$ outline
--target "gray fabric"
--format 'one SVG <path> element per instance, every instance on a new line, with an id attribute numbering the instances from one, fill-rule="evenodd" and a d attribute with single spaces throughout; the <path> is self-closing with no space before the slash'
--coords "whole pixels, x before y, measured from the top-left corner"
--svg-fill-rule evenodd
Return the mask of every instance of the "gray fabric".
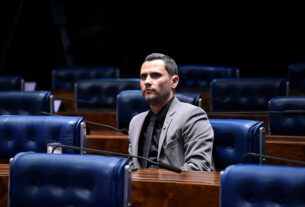
<path id="1" fill-rule="evenodd" d="M 214 138 L 214 133 L 210 123 L 205 112 L 202 108 L 189 104 L 181 102 L 175 97 L 166 116 L 159 141 L 158 152 L 158 161 L 180 168 L 183 170 L 193 170 L 210 171 L 214 170 L 214 165 L 212 157 L 213 142 Z M 129 149 L 129 153 L 133 155 L 138 155 L 138 146 L 140 134 L 145 119 L 148 114 L 148 110 L 134 117 L 131 121 L 129 127 L 129 138 L 130 142 Z M 131 165 L 136 168 L 140 167 L 139 159 L 133 158 Z"/>

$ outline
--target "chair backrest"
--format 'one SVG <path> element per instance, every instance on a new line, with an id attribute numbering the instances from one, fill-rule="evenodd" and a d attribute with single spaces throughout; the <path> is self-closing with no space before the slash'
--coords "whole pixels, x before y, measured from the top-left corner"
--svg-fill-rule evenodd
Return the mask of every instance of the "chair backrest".
<path id="1" fill-rule="evenodd" d="M 220 207 L 229 207 L 244 206 L 250 207 L 285 206 L 305 206 L 305 167 L 299 167 L 278 166 L 264 165 L 256 165 L 234 165 L 227 168 L 221 176 L 220 201 Z"/>
<path id="2" fill-rule="evenodd" d="M 140 89 L 140 79 L 136 78 L 117 78 L 115 79 L 97 79 L 78 81 L 75 85 L 75 98 L 76 98 L 75 102 L 76 106 L 75 107 L 76 109 L 85 108 L 115 108 L 116 106 L 117 95 L 123 90 L 129 90 Z"/>
<path id="3" fill-rule="evenodd" d="M 210 122 L 214 131 L 214 141 L 213 156 L 215 164 L 217 170 L 225 168 L 230 165 L 239 163 L 243 155 L 247 153 L 255 153 L 265 155 L 265 132 L 264 123 L 259 121 L 246 120 L 230 119 L 210 119 Z M 245 161 L 245 163 L 262 163 L 262 159 L 248 157 Z"/>
<path id="4" fill-rule="evenodd" d="M 149 109 L 149 105 L 144 99 L 140 90 L 124 90 L 119 93 L 117 97 L 117 103 L 116 107 L 117 113 L 116 112 L 117 118 L 116 117 L 117 123 L 117 128 L 128 128 L 129 126 L 129 122 L 131 121 L 132 117 L 136 115 Z M 202 100 L 200 94 L 186 93 L 182 93 L 176 92 L 175 95 L 179 100 L 183 102 L 192 104 L 201 107 Z"/>
<path id="5" fill-rule="evenodd" d="M 75 82 L 86 79 L 110 78 L 118 78 L 120 74 L 120 72 L 119 68 L 115 67 L 105 66 L 80 66 L 76 67 L 67 67 L 57 68 L 52 71 L 52 89 L 68 89 L 73 90 Z"/>
<path id="6" fill-rule="evenodd" d="M 43 112 L 53 113 L 54 111 L 54 100 L 53 96 L 51 92 L 45 91 L 0 91 L 0 115 L 8 114 L 21 115 L 34 115 Z"/>
<path id="7" fill-rule="evenodd" d="M 197 65 L 182 65 L 178 67 L 180 79 L 178 88 L 208 88 L 210 87 L 210 83 L 213 79 L 220 78 L 235 78 L 239 77 L 239 70 L 237 67 L 229 66 L 217 66 Z"/>
<path id="8" fill-rule="evenodd" d="M 288 95 L 288 85 L 286 79 L 280 78 L 241 78 L 237 79 L 214 79 L 211 83 L 211 102 L 210 110 L 213 111 L 268 111 L 268 101 L 272 98 L 278 96 L 283 96 Z"/>
<path id="9" fill-rule="evenodd" d="M 288 78 L 289 84 L 292 90 L 293 89 L 305 89 L 305 63 L 293 63 L 288 66 Z"/>
<path id="10" fill-rule="evenodd" d="M 12 115 L 2 115 L 0 118 L 0 158 L 10 158 L 20 152 L 30 151 L 39 152 L 47 152 L 47 143 L 58 143 L 80 147 L 84 147 L 86 143 L 86 126 L 82 117 L 53 116 Z M 63 153 L 80 153 L 80 151 L 72 149 L 63 149 Z"/>
<path id="11" fill-rule="evenodd" d="M 24 90 L 24 79 L 20 76 L 0 76 L 0 90 Z"/>
<path id="12" fill-rule="evenodd" d="M 28 206 L 35 207 L 55 207 L 81 206 L 94 207 L 125 207 L 130 206 L 130 182 L 131 184 L 130 172 L 127 159 L 118 157 L 89 155 L 57 154 L 35 153 L 21 153 L 16 155 L 10 164 L 8 207 Z"/>
<path id="13" fill-rule="evenodd" d="M 304 113 L 305 105 L 305 96 L 285 96 L 281 97 L 276 97 L 270 100 L 269 105 L 269 134 L 286 135 L 294 135 L 305 136 L 305 111 Z"/>

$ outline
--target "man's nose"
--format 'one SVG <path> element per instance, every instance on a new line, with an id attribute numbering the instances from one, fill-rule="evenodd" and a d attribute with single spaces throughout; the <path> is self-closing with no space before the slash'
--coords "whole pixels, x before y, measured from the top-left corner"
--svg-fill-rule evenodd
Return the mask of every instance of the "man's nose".
<path id="1" fill-rule="evenodd" d="M 149 76 L 147 76 L 145 80 L 145 84 L 151 84 L 151 77 Z"/>

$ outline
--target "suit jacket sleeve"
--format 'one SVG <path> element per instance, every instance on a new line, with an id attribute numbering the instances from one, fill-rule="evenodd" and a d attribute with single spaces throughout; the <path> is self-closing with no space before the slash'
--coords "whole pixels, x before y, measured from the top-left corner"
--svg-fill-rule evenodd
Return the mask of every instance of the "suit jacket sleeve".
<path id="1" fill-rule="evenodd" d="M 204 110 L 198 107 L 192 107 L 186 114 L 183 125 L 182 131 L 182 135 L 184 142 L 184 164 L 181 169 L 184 170 L 200 170 L 209 171 L 214 170 L 214 165 L 212 157 L 214 134 L 213 130 L 206 114 Z"/>

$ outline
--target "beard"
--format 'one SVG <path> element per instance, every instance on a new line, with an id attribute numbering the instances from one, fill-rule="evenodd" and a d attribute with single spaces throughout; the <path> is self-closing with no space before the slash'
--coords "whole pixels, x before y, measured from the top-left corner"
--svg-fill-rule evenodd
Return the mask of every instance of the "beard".
<path id="1" fill-rule="evenodd" d="M 167 100 L 170 95 L 171 91 L 161 91 L 163 92 L 159 91 L 160 92 L 153 90 L 151 93 L 147 94 L 146 95 L 144 90 L 142 93 L 142 94 L 145 100 L 150 104 L 156 104 L 161 103 L 165 100 Z"/>

